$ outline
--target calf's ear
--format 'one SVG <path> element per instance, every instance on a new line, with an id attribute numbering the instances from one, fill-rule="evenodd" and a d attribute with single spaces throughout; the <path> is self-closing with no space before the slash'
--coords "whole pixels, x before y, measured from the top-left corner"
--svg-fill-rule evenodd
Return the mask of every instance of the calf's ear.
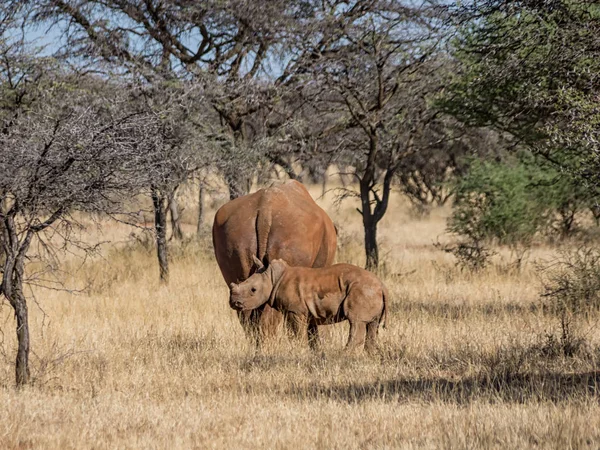
<path id="1" fill-rule="evenodd" d="M 284 260 L 279 259 L 272 261 L 271 264 L 270 263 L 269 268 L 271 272 L 271 277 L 273 285 L 275 285 L 279 280 L 283 274 L 287 266 L 287 265 Z"/>
<path id="2" fill-rule="evenodd" d="M 264 265 L 263 262 L 254 255 L 253 256 L 253 260 L 256 271 L 259 271 L 264 269 Z"/>

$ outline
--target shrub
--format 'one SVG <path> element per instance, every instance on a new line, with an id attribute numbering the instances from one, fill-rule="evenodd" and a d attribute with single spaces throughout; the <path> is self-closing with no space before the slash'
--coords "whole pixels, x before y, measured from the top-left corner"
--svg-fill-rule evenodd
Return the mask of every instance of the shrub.
<path id="1" fill-rule="evenodd" d="M 537 160 L 528 152 L 503 162 L 493 161 L 471 160 L 467 174 L 454 182 L 455 201 L 452 215 L 448 225 L 448 230 L 462 237 L 462 242 L 452 250 L 461 263 L 476 268 L 483 268 L 490 253 L 485 247 L 493 243 L 510 246 L 517 258 L 516 264 L 520 265 L 522 259 L 537 234 L 559 233 L 563 237 L 571 233 L 575 227 L 576 214 L 594 203 L 595 199 L 591 198 L 588 191 L 575 184 L 568 174 L 561 174 L 546 163 Z"/>
<path id="2" fill-rule="evenodd" d="M 562 316 L 566 314 L 573 315 L 583 315 L 593 311 L 600 310 L 600 250 L 595 248 L 583 247 L 574 250 L 560 252 L 561 256 L 544 267 L 539 268 L 543 283 L 542 298 L 546 300 L 545 305 L 552 313 Z"/>
<path id="3" fill-rule="evenodd" d="M 600 311 L 600 250 L 594 248 L 582 247 L 578 249 L 562 252 L 560 257 L 549 264 L 538 269 L 542 277 L 543 285 L 541 296 L 546 310 L 557 317 L 558 321 L 559 334 L 557 338 L 552 332 L 548 334 L 547 348 L 559 349 L 566 356 L 571 356 L 579 350 L 585 341 L 578 333 L 578 319 L 593 311 Z"/>
<path id="4" fill-rule="evenodd" d="M 528 245 L 535 234 L 545 223 L 547 206 L 540 201 L 535 187 L 537 180 L 532 178 L 532 173 L 526 165 L 518 163 L 511 164 L 473 160 L 467 174 L 455 183 L 454 191 L 455 195 L 454 209 L 449 225 L 449 231 L 466 237 L 474 241 L 493 241 L 511 246 L 520 245 Z"/>
<path id="5" fill-rule="evenodd" d="M 454 245 L 443 244 L 437 243 L 434 246 L 448 253 L 452 253 L 457 260 L 458 265 L 461 269 L 465 269 L 471 272 L 477 272 L 485 268 L 488 264 L 491 257 L 495 254 L 491 249 L 487 248 L 481 240 L 462 241 Z"/>
<path id="6" fill-rule="evenodd" d="M 461 266 L 474 270 L 481 269 L 486 265 L 492 253 L 487 246 L 494 242 L 510 246 L 517 256 L 517 265 L 519 265 L 534 236 L 546 222 L 546 207 L 538 198 L 532 185 L 531 173 L 524 164 L 517 162 L 512 164 L 483 161 L 475 159 L 470 164 L 468 172 L 454 183 L 455 198 L 453 212 L 448 225 L 448 231 L 461 236 L 462 240 L 457 246 L 450 250 L 457 258 Z"/>

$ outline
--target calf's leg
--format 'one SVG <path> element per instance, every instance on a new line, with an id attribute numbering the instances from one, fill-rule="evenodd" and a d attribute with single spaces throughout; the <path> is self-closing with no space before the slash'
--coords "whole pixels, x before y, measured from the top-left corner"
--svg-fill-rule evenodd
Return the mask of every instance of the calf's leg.
<path id="1" fill-rule="evenodd" d="M 283 321 L 283 314 L 276 310 L 265 304 L 259 308 L 247 311 L 238 311 L 238 317 L 243 328 L 249 340 L 253 342 L 259 349 L 265 338 L 269 338 L 275 336 L 279 327 Z"/>
<path id="2" fill-rule="evenodd" d="M 364 345 L 365 341 L 366 333 L 366 325 L 364 322 L 356 321 L 350 321 L 350 327 L 349 338 L 346 347 L 346 351 L 353 351 L 357 349 L 362 349 Z"/>
<path id="3" fill-rule="evenodd" d="M 284 316 L 282 313 L 271 307 L 266 303 L 261 309 L 258 319 L 258 329 L 259 329 L 261 338 L 268 338 L 273 337 L 276 335 L 279 328 L 282 324 Z"/>
<path id="4" fill-rule="evenodd" d="M 370 322 L 366 325 L 366 336 L 365 349 L 369 352 L 373 351 L 377 349 L 377 338 L 379 326 L 379 320 L 374 321 Z"/>
<path id="5" fill-rule="evenodd" d="M 288 316 L 288 323 L 291 330 L 292 334 L 296 339 L 300 341 L 305 342 L 307 338 L 307 330 L 308 326 L 307 321 L 307 316 L 290 313 Z"/>

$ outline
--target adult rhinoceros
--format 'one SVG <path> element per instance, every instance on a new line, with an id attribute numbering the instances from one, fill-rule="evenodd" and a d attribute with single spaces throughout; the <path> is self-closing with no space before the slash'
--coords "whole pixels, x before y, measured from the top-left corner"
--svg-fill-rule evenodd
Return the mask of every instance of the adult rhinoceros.
<path id="1" fill-rule="evenodd" d="M 337 242 L 336 230 L 333 223 L 324 210 L 317 205 L 303 185 L 296 181 L 290 181 L 280 185 L 275 185 L 235 199 L 227 203 L 217 211 L 213 225 L 213 242 L 216 259 L 227 285 L 244 281 L 255 272 L 255 256 L 266 265 L 276 259 L 282 259 L 292 266 L 298 266 L 319 268 L 331 265 L 334 259 Z M 255 310 L 239 312 L 238 316 L 247 333 L 255 337 L 258 343 L 261 335 L 268 335 L 273 333 L 283 319 L 284 315 L 267 305 Z"/>

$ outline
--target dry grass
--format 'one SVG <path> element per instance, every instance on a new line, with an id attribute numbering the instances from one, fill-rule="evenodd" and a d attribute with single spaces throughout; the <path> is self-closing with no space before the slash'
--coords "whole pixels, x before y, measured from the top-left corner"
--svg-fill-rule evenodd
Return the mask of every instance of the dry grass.
<path id="1" fill-rule="evenodd" d="M 536 248 L 520 273 L 510 267 L 508 253 L 501 251 L 493 267 L 475 276 L 456 269 L 451 256 L 436 249 L 432 243 L 450 239 L 444 233 L 446 210 L 435 210 L 429 218 L 414 216 L 402 198 L 394 197 L 391 211 L 381 225 L 382 274 L 393 296 L 388 329 L 381 332 L 381 351 L 376 355 L 346 355 L 341 352 L 347 333 L 346 324 L 325 328 L 323 353 L 315 355 L 283 338 L 269 342 L 263 351 L 256 353 L 246 340 L 234 312 L 227 307 L 227 291 L 213 258 L 209 238 L 174 248 L 170 287 L 159 287 L 153 253 L 139 245 L 105 246 L 104 258 L 98 258 L 72 274 L 71 285 L 91 284 L 89 294 L 77 295 L 39 289 L 34 292 L 46 314 L 31 304 L 34 384 L 20 392 L 13 388 L 14 320 L 7 303 L 0 308 L 0 329 L 4 334 L 0 349 L 4 357 L 0 365 L 0 448 L 229 448 L 252 447 L 283 448 L 518 448 L 597 448 L 600 443 L 600 408 L 597 390 L 600 378 L 596 371 L 600 336 L 594 316 L 580 326 L 587 343 L 576 356 L 567 358 L 548 351 L 547 333 L 556 333 L 556 321 L 539 306 L 539 282 L 530 261 L 551 256 L 552 249 Z M 351 201 L 336 211 L 330 194 L 321 200 L 341 229 L 339 260 L 362 264 L 360 220 Z M 130 230 L 109 223 L 102 229 L 103 239 L 122 242 Z M 193 230 L 193 206 L 183 212 Z"/>

